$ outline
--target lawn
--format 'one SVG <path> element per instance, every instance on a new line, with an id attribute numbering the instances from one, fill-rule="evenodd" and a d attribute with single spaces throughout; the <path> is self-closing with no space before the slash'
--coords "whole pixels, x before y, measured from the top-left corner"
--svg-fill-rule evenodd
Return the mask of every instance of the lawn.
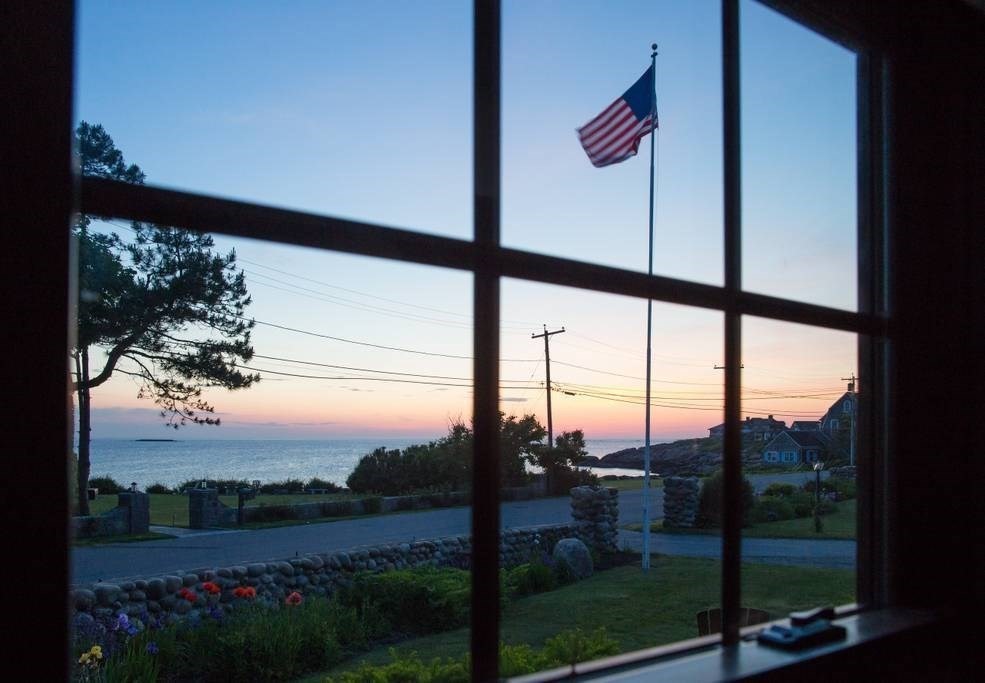
<path id="1" fill-rule="evenodd" d="M 150 494 L 150 521 L 151 525 L 188 527 L 188 496 L 172 494 Z M 333 494 L 309 494 L 259 495 L 255 498 L 246 502 L 246 506 L 279 505 L 294 503 L 315 503 L 342 500 L 362 499 L 364 496 L 347 493 L 337 493 Z M 117 495 L 99 495 L 94 501 L 90 501 L 91 514 L 100 514 L 117 506 Z M 237 508 L 237 495 L 220 495 L 219 500 L 226 505 L 233 508 Z"/>
<path id="2" fill-rule="evenodd" d="M 678 557 L 653 556 L 649 573 L 642 573 L 638 565 L 624 566 L 597 573 L 587 580 L 552 591 L 514 601 L 504 608 L 501 616 L 503 641 L 510 644 L 527 643 L 537 647 L 562 630 L 579 627 L 587 631 L 603 626 L 625 652 L 698 636 L 695 613 L 720 604 L 720 561 Z M 855 601 L 855 573 L 849 570 L 804 568 L 759 564 L 743 564 L 742 569 L 743 605 L 767 610 L 775 619 L 785 616 L 791 611 L 822 605 L 846 604 Z M 469 649 L 469 632 L 467 628 L 379 647 L 347 662 L 330 673 L 336 673 L 356 667 L 363 662 L 378 664 L 390 661 L 389 649 L 393 647 L 399 652 L 415 651 L 426 661 L 436 657 L 459 657 Z M 325 680 L 323 673 L 303 679 L 303 683 L 313 683 Z"/>
<path id="3" fill-rule="evenodd" d="M 813 517 L 801 518 L 756 524 L 742 530 L 743 536 L 762 538 L 825 539 L 839 539 L 854 540 L 856 536 L 856 499 L 838 502 L 836 511 L 822 517 L 823 529 L 821 533 L 815 532 Z M 661 522 L 653 522 L 650 530 L 655 533 L 720 535 L 720 529 L 664 529 Z M 623 527 L 629 530 L 638 531 L 642 529 L 642 524 L 634 524 Z"/>
<path id="4" fill-rule="evenodd" d="M 599 483 L 602 487 L 615 488 L 620 491 L 641 490 L 643 485 L 643 479 L 641 475 L 640 478 L 608 480 L 600 480 Z M 651 489 L 659 488 L 663 488 L 663 481 L 658 477 L 651 477 Z"/>

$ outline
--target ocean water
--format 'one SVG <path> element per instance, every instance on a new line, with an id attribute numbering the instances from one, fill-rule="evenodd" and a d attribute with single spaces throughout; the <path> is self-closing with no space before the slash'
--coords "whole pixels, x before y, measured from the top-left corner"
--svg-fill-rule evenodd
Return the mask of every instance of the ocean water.
<path id="1" fill-rule="evenodd" d="M 141 490 L 154 482 L 172 486 L 193 479 L 233 479 L 279 481 L 291 478 L 305 480 L 316 477 L 343 485 L 361 457 L 381 446 L 391 449 L 421 443 L 421 439 L 377 438 L 373 439 L 281 440 L 203 440 L 139 441 L 123 439 L 93 439 L 91 445 L 91 476 L 108 475 L 122 484 L 136 482 Z M 626 448 L 642 446 L 642 442 L 637 440 L 602 439 L 586 441 L 588 453 L 599 457 Z M 591 468 L 599 474 L 640 474 L 635 471 Z"/>

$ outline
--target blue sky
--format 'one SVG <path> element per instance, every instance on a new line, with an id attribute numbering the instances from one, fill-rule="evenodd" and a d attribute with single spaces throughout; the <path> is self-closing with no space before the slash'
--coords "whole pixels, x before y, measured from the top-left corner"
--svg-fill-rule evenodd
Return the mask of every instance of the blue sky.
<path id="1" fill-rule="evenodd" d="M 286 8 L 268 2 L 123 3 L 80 2 L 76 118 L 104 125 L 129 160 L 142 165 L 149 183 L 464 238 L 471 237 L 471 7 L 463 2 L 293 2 Z M 503 31 L 503 241 L 509 246 L 645 271 L 649 142 L 637 157 L 614 167 L 592 168 L 573 132 L 621 94 L 648 67 L 650 42 L 658 42 L 657 89 L 661 128 L 658 132 L 655 273 L 713 284 L 722 283 L 721 86 L 719 2 L 505 2 Z M 742 2 L 744 283 L 755 291 L 850 309 L 855 307 L 854 54 L 751 2 Z M 256 319 L 321 334 L 443 356 L 388 350 L 257 326 L 256 352 L 272 357 L 455 378 L 471 377 L 470 355 L 471 277 L 467 274 L 218 237 L 221 248 L 235 248 L 247 273 Z M 557 395 L 554 405 L 555 430 L 584 427 L 589 436 L 641 436 L 643 406 L 614 398 L 642 393 L 645 302 L 506 280 L 503 285 L 503 348 L 504 410 L 544 414 L 542 346 L 529 338 L 543 324 L 570 330 L 552 340 L 553 381 L 583 388 L 581 396 Z M 255 390 L 212 397 L 228 424 L 218 430 L 195 429 L 184 437 L 438 436 L 452 419 L 468 419 L 472 402 L 469 388 L 370 381 L 362 369 L 357 380 L 313 380 L 269 375 Z M 654 388 L 673 407 L 655 410 L 654 433 L 667 437 L 694 435 L 721 419 L 713 408 L 721 399 L 721 315 L 656 304 L 654 335 Z M 824 411 L 826 398 L 784 399 L 804 389 L 835 391 L 856 363 L 853 336 L 749 321 L 745 363 L 749 388 L 775 392 L 775 405 L 796 418 Z M 116 379 L 95 393 L 94 436 L 159 436 L 159 421 L 127 380 Z M 315 367 L 268 359 L 262 367 L 299 374 Z"/>

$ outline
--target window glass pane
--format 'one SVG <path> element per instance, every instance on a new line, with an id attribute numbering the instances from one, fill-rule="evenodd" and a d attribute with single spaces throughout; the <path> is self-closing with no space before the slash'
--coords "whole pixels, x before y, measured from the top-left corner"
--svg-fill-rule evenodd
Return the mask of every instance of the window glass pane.
<path id="1" fill-rule="evenodd" d="M 747 290 L 850 310 L 857 310 L 856 91 L 856 54 L 754 2 L 741 2 L 741 66 L 743 287 Z"/>
<path id="2" fill-rule="evenodd" d="M 129 155 L 139 160 L 153 184 L 471 239 L 472 114 L 471 53 L 472 20 L 470 4 L 443 0 L 406 4 L 381 1 L 293 2 L 289 9 L 267 2 L 209 3 L 123 3 L 88 0 L 79 3 L 76 113 L 80 120 L 105 125 Z"/>
<path id="3" fill-rule="evenodd" d="M 203 676 L 251 681 L 259 670 L 286 681 L 357 664 L 356 657 L 386 657 L 388 647 L 412 635 L 458 630 L 468 642 L 472 375 L 471 274 L 224 237 L 196 244 L 191 233 L 134 226 L 123 221 L 93 221 L 77 234 L 81 257 L 78 368 L 92 383 L 87 399 L 75 393 L 76 451 L 91 463 L 89 486 L 82 496 L 92 515 L 73 519 L 77 539 L 72 554 L 72 582 L 78 587 L 71 657 L 77 668 L 120 673 L 128 653 L 155 650 L 162 680 Z M 220 284 L 215 282 L 216 261 L 201 261 L 200 251 L 237 255 Z M 115 356 L 121 354 L 107 382 L 98 379 Z M 138 235 L 159 241 L 128 250 Z M 248 608 L 258 601 L 271 609 L 260 614 Z M 191 424 L 197 418 L 215 419 L 216 426 Z M 102 646 L 102 660 L 93 656 L 91 646 Z M 120 244 L 108 241 L 110 230 L 120 235 Z M 247 338 L 241 323 L 255 323 Z"/>
<path id="4" fill-rule="evenodd" d="M 505 2 L 503 16 L 503 177 L 502 232 L 504 244 L 544 253 L 646 272 L 647 267 L 650 137 L 643 137 L 636 156 L 606 167 L 593 167 L 575 132 L 623 95 L 650 66 L 651 43 L 657 43 L 656 92 L 659 118 L 655 163 L 654 273 L 715 284 L 722 283 L 721 93 L 720 5 L 713 2 L 635 2 L 613 3 Z"/>
<path id="5" fill-rule="evenodd" d="M 711 474 L 721 463 L 721 438 L 706 431 L 722 420 L 722 372 L 714 368 L 721 352 L 722 315 L 716 312 L 658 303 L 653 304 L 650 521 L 650 568 L 642 569 L 646 376 L 646 301 L 511 280 L 503 284 L 502 378 L 501 411 L 540 429 L 538 443 L 531 445 L 530 483 L 548 497 L 525 500 L 525 488 L 505 489 L 501 510 L 504 539 L 501 566 L 508 598 L 501 609 L 501 641 L 506 649 L 505 666 L 515 664 L 522 647 L 534 650 L 537 669 L 565 665 L 563 652 L 583 634 L 594 646 L 580 656 L 589 659 L 699 636 L 699 614 L 720 605 L 721 541 L 695 525 L 703 476 Z M 547 429 L 552 431 L 554 449 L 546 451 Z M 583 453 L 589 456 L 574 467 L 572 461 Z M 547 392 L 548 352 L 551 393 Z M 503 675 L 525 672 L 507 669 Z"/>
<path id="6" fill-rule="evenodd" d="M 860 456 L 856 451 L 857 334 L 747 317 L 743 318 L 742 435 L 744 477 L 749 486 L 743 531 L 742 606 L 767 612 L 771 618 L 783 618 L 792 610 L 855 602 L 857 496 L 854 464 Z M 820 480 L 820 497 L 815 493 Z"/>

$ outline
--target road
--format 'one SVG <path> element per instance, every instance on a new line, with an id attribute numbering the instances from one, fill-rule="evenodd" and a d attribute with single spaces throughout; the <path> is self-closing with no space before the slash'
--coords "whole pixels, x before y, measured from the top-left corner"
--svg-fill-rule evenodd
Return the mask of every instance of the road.
<path id="1" fill-rule="evenodd" d="M 335 551 L 358 546 L 432 538 L 470 533 L 470 508 L 448 508 L 259 530 L 188 532 L 175 539 L 122 544 L 111 544 L 72 548 L 72 582 L 78 584 L 115 580 L 127 577 L 147 577 L 206 567 L 216 567 Z M 776 539 L 746 539 L 743 546 L 745 560 L 814 566 L 854 566 L 855 544 L 850 541 L 795 541 Z M 506 528 L 570 522 L 569 498 L 561 497 L 504 503 L 501 507 L 501 527 Z M 660 553 L 716 558 L 720 553 L 720 541 L 717 537 L 653 535 L 653 550 Z M 622 491 L 619 496 L 619 524 L 642 522 L 642 491 Z M 771 481 L 793 482 L 814 476 L 810 473 L 750 475 L 752 484 L 760 491 Z M 658 488 L 651 491 L 652 518 L 662 517 L 663 491 Z M 620 540 L 632 547 L 639 541 L 631 532 L 624 532 Z"/>

